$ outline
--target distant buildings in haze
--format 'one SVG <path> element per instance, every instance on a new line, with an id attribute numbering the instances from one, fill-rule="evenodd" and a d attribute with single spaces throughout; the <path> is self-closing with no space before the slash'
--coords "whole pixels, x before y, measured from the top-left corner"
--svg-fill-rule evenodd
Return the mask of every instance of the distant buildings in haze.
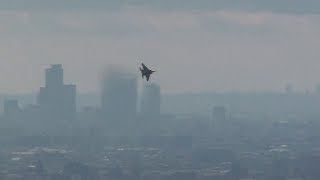
<path id="1" fill-rule="evenodd" d="M 46 113 L 48 118 L 68 120 L 73 120 L 76 116 L 76 86 L 71 84 L 64 84 L 63 75 L 63 69 L 61 64 L 54 64 L 56 65 L 51 65 L 51 67 L 45 70 L 45 87 L 41 87 L 37 98 L 37 102 L 41 110 Z"/>
<path id="2" fill-rule="evenodd" d="M 137 100 L 138 96 L 137 85 L 137 80 L 136 76 L 130 73 L 121 71 L 109 70 L 105 75 L 103 81 L 101 98 L 102 112 L 103 118 L 105 118 L 109 121 L 114 121 L 118 122 L 121 121 L 125 121 L 136 117 L 137 109 Z"/>
<path id="3" fill-rule="evenodd" d="M 139 108 L 138 107 L 138 84 L 136 75 L 123 70 L 115 69 L 111 69 L 106 72 L 103 81 L 101 95 L 101 106 L 90 113 L 86 112 L 86 118 L 89 120 L 97 119 L 101 120 L 100 122 L 109 127 L 116 124 L 120 129 L 125 129 L 135 124 L 138 117 L 138 109 L 140 109 L 139 113 L 139 117 L 150 121 L 153 119 L 159 119 L 161 111 L 160 105 L 161 103 L 161 95 L 160 86 L 155 83 L 146 83 L 143 88 L 140 101 Z M 36 105 L 31 105 L 21 110 L 17 100 L 7 100 L 4 104 L 4 117 L 8 119 L 11 117 L 18 117 L 21 119 L 29 119 L 37 124 L 44 123 L 42 124 L 50 128 L 50 122 L 54 124 L 57 123 L 65 127 L 65 122 L 76 119 L 81 113 L 77 115 L 76 104 L 76 85 L 64 83 L 64 71 L 61 64 L 54 64 L 45 70 L 45 83 L 43 87 L 40 87 L 39 93 L 37 94 Z M 82 116 L 80 119 L 84 120 Z"/>

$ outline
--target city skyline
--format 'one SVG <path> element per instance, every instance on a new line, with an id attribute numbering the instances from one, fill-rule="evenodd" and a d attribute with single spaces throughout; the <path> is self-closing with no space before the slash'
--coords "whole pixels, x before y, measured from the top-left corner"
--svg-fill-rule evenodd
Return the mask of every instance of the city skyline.
<path id="1" fill-rule="evenodd" d="M 221 180 L 307 180 L 320 179 L 320 78 L 320 0 L 310 0 L 137 0 L 0 0 L 0 180 L 206 180 L 210 179 Z"/>

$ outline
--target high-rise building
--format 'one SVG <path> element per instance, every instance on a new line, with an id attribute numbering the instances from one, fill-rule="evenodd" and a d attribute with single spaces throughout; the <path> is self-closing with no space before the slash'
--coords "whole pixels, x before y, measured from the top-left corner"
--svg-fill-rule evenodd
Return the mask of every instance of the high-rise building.
<path id="1" fill-rule="evenodd" d="M 38 95 L 37 102 L 40 106 L 44 114 L 46 114 L 46 117 L 56 119 L 71 120 L 75 118 L 76 112 L 76 85 L 68 85 L 64 84 L 63 79 L 63 69 L 61 64 L 54 64 L 56 65 L 51 65 L 51 67 L 45 70 L 45 87 L 41 87 Z"/>
<path id="2" fill-rule="evenodd" d="M 145 118 L 158 118 L 160 115 L 161 94 L 160 90 L 160 86 L 154 83 L 148 83 L 144 85 L 144 86 L 141 98 L 140 111 L 140 115 Z"/>
<path id="3" fill-rule="evenodd" d="M 48 88 L 55 88 L 62 87 L 64 85 L 63 78 L 63 69 L 61 64 L 55 64 L 50 66 L 52 67 L 45 70 L 45 87 Z"/>
<path id="4" fill-rule="evenodd" d="M 109 121 L 115 121 L 120 122 L 124 120 L 134 119 L 136 117 L 137 107 L 137 80 L 136 76 L 130 73 L 119 71 L 109 70 L 103 79 L 102 96 L 101 98 L 103 118 L 107 119 Z"/>

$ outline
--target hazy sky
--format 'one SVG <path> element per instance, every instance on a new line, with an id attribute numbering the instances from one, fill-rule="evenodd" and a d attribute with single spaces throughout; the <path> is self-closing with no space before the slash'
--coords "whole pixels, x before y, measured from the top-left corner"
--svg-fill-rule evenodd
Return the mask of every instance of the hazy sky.
<path id="1" fill-rule="evenodd" d="M 123 64 L 130 68 L 137 69 L 141 62 L 140 57 L 148 65 L 158 70 L 151 80 L 159 83 L 165 92 L 189 91 L 212 91 L 283 90 L 286 83 L 292 83 L 297 90 L 312 89 L 320 80 L 320 0 L 315 0 L 131 0 L 0 0 L 0 93 L 31 92 L 36 92 L 44 82 L 43 72 L 50 64 L 62 63 L 65 70 L 65 78 L 67 83 L 72 82 L 77 84 L 79 92 L 95 92 L 99 87 L 99 74 L 109 64 Z"/>

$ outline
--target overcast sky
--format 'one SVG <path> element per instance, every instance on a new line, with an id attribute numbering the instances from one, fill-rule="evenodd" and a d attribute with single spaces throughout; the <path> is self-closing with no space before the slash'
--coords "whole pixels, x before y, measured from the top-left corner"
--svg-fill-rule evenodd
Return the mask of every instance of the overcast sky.
<path id="1" fill-rule="evenodd" d="M 287 83 L 293 84 L 295 89 L 302 91 L 313 88 L 320 80 L 320 0 L 315 0 L 135 0 L 0 0 L 0 93 L 37 92 L 39 87 L 44 83 L 44 69 L 51 64 L 62 63 L 65 70 L 65 83 L 76 83 L 79 92 L 96 92 L 99 87 L 100 74 L 104 68 L 110 64 L 120 64 L 136 70 L 139 76 L 138 67 L 141 62 L 140 57 L 148 65 L 156 69 L 157 73 L 152 77 L 152 81 L 159 83 L 164 92 L 241 91 L 282 91 Z"/>

